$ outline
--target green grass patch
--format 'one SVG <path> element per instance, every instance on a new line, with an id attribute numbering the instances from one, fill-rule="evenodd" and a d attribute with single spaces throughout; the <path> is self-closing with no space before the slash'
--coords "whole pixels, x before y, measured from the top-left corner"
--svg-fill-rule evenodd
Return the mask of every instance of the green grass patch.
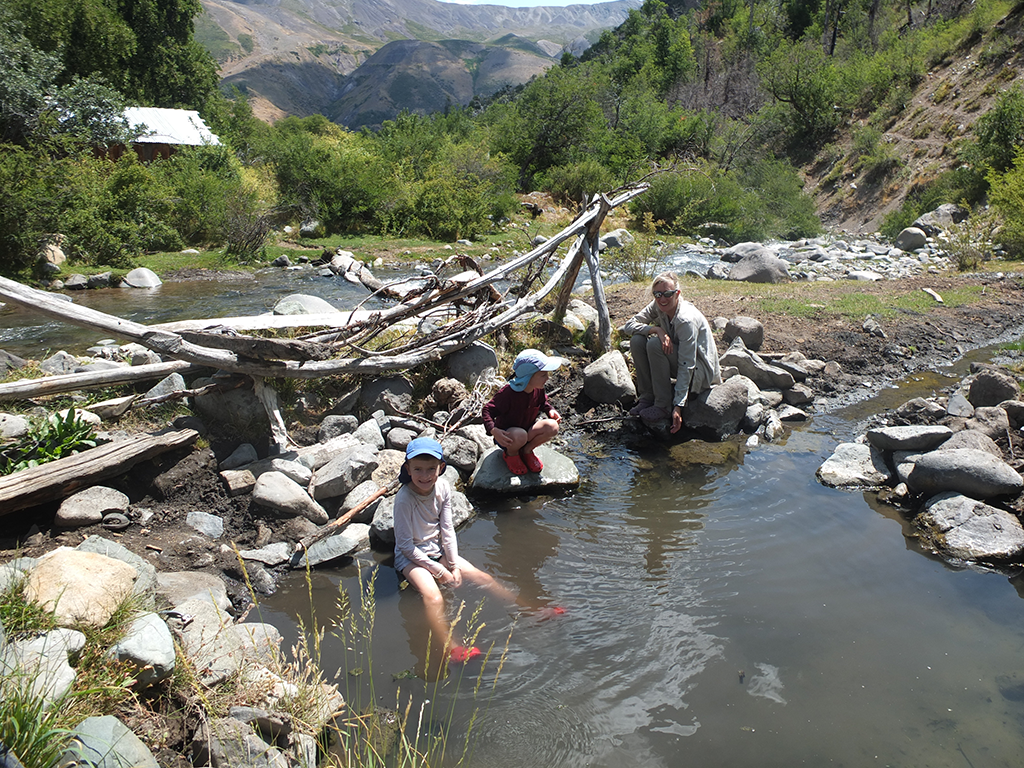
<path id="1" fill-rule="evenodd" d="M 926 314 L 938 305 L 932 297 L 922 291 L 915 291 L 897 295 L 878 295 L 866 292 L 854 285 L 848 290 L 837 294 L 830 290 L 828 295 L 817 294 L 814 290 L 803 291 L 799 294 L 777 295 L 765 295 L 755 299 L 754 306 L 766 315 L 777 314 L 808 318 L 841 317 L 852 319 L 862 318 L 869 314 L 879 318 L 891 318 L 905 312 Z M 945 307 L 955 307 L 971 303 L 981 296 L 982 286 L 969 286 L 942 293 Z"/>

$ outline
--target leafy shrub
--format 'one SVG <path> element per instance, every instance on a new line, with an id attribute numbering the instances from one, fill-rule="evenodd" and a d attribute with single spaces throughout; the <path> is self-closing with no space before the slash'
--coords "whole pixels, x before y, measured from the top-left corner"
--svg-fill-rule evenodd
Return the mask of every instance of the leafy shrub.
<path id="1" fill-rule="evenodd" d="M 664 221 L 668 231 L 683 234 L 714 234 L 734 242 L 765 239 L 769 237 L 797 237 L 820 233 L 821 226 L 814 212 L 813 201 L 803 193 L 796 173 L 787 163 L 766 160 L 750 165 L 734 173 L 726 173 L 708 164 L 698 164 L 683 173 L 664 173 L 655 177 L 648 192 L 630 205 L 635 220 L 649 212 L 655 221 Z"/>
<path id="2" fill-rule="evenodd" d="M 656 224 L 650 212 L 644 213 L 639 229 L 634 233 L 634 240 L 617 249 L 609 251 L 602 255 L 603 262 L 609 269 L 622 275 L 631 282 L 643 282 L 649 280 L 662 271 L 667 256 L 663 244 L 655 243 Z"/>
<path id="3" fill-rule="evenodd" d="M 1013 163 L 1018 148 L 1024 144 L 1024 89 L 1015 84 L 1011 89 L 1003 93 L 995 102 L 991 109 L 979 118 L 974 125 L 974 132 L 977 137 L 978 156 L 976 163 L 990 167 L 998 172 L 1006 171 Z"/>
<path id="4" fill-rule="evenodd" d="M 999 238 L 1009 255 L 1018 258 L 1024 256 L 1024 148 L 1018 148 L 1014 165 L 1004 173 L 993 172 L 989 174 L 991 204 L 1003 218 L 1004 226 Z"/>
<path id="5" fill-rule="evenodd" d="M 880 227 L 880 232 L 892 240 L 905 228 L 911 225 L 921 215 L 933 210 L 945 203 L 963 202 L 969 206 L 977 204 L 982 198 L 988 186 L 984 178 L 969 167 L 962 167 L 943 173 L 929 183 L 921 184 L 911 189 L 899 208 L 885 216 Z"/>
<path id="6" fill-rule="evenodd" d="M 551 193 L 552 197 L 563 205 L 580 204 L 585 194 L 592 196 L 598 193 L 609 191 L 615 185 L 612 173 L 595 158 L 590 157 L 579 162 L 554 167 L 548 170 L 541 182 L 541 188 Z"/>
<path id="7" fill-rule="evenodd" d="M 0 474 L 4 475 L 66 457 L 78 452 L 98 445 L 94 428 L 80 417 L 75 409 L 69 409 L 66 415 L 54 414 L 38 422 L 31 427 L 26 435 L 16 442 L 0 451 Z"/>

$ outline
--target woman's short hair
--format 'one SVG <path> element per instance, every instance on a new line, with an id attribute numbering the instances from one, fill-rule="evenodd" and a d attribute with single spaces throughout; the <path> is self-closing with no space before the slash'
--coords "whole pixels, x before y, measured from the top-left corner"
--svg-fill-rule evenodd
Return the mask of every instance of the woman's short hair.
<path id="1" fill-rule="evenodd" d="M 655 276 L 651 284 L 651 290 L 653 292 L 654 286 L 660 282 L 668 283 L 672 285 L 674 289 L 679 289 L 679 276 L 673 271 L 665 271 Z"/>

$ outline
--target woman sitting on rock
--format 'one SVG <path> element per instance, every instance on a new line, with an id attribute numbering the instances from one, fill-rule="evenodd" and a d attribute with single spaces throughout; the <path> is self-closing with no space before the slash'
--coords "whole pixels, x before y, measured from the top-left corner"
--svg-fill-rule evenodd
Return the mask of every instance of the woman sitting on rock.
<path id="1" fill-rule="evenodd" d="M 698 394 L 721 382 L 718 351 L 707 319 L 693 304 L 680 299 L 679 278 L 674 272 L 664 272 L 655 277 L 651 289 L 654 300 L 623 326 L 623 331 L 631 337 L 630 347 L 635 373 L 639 401 L 629 414 L 640 417 L 648 426 L 658 426 L 671 419 L 671 433 L 677 433 L 681 427 L 683 409 L 690 394 Z"/>

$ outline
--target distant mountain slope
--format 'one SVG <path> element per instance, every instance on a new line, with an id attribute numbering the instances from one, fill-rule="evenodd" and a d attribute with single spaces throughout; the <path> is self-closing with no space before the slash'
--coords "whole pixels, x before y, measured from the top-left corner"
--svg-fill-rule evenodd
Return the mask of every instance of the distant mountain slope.
<path id="1" fill-rule="evenodd" d="M 453 103 L 467 103 L 474 94 L 489 95 L 507 83 L 520 84 L 552 64 L 566 46 L 578 52 L 604 29 L 617 27 L 643 0 L 627 0 L 562 7 L 509 8 L 496 5 L 464 5 L 425 0 L 202 0 L 206 13 L 197 23 L 197 37 L 221 61 L 223 83 L 237 86 L 252 97 L 256 114 L 266 119 L 315 113 L 347 115 L 359 125 L 378 123 L 381 115 L 395 116 L 402 108 L 421 109 L 393 98 L 401 93 L 418 96 L 424 111 Z M 378 60 L 368 72 L 356 72 L 386 44 L 403 41 L 443 43 L 439 48 L 406 46 L 387 53 L 387 60 L 403 74 L 386 75 Z M 425 70 L 423 81 L 413 86 L 408 79 L 416 68 L 402 65 L 396 57 L 400 51 L 413 56 Z M 451 41 L 455 39 L 490 46 L 467 58 L 453 52 Z M 444 72 L 454 78 L 450 83 L 435 79 Z M 467 97 L 466 78 L 473 84 Z M 462 73 L 456 59 L 467 69 Z M 389 93 L 372 94 L 373 89 Z"/>
<path id="2" fill-rule="evenodd" d="M 488 96 L 508 84 L 518 84 L 545 70 L 555 62 L 538 49 L 536 53 L 511 47 L 498 47 L 463 41 L 424 42 L 413 40 L 402 40 L 386 44 L 357 69 L 347 80 L 344 92 L 327 114 L 334 121 L 354 129 L 365 126 L 378 127 L 383 120 L 394 118 L 403 109 L 422 114 L 443 110 L 448 105 L 467 105 L 474 95 Z"/>

